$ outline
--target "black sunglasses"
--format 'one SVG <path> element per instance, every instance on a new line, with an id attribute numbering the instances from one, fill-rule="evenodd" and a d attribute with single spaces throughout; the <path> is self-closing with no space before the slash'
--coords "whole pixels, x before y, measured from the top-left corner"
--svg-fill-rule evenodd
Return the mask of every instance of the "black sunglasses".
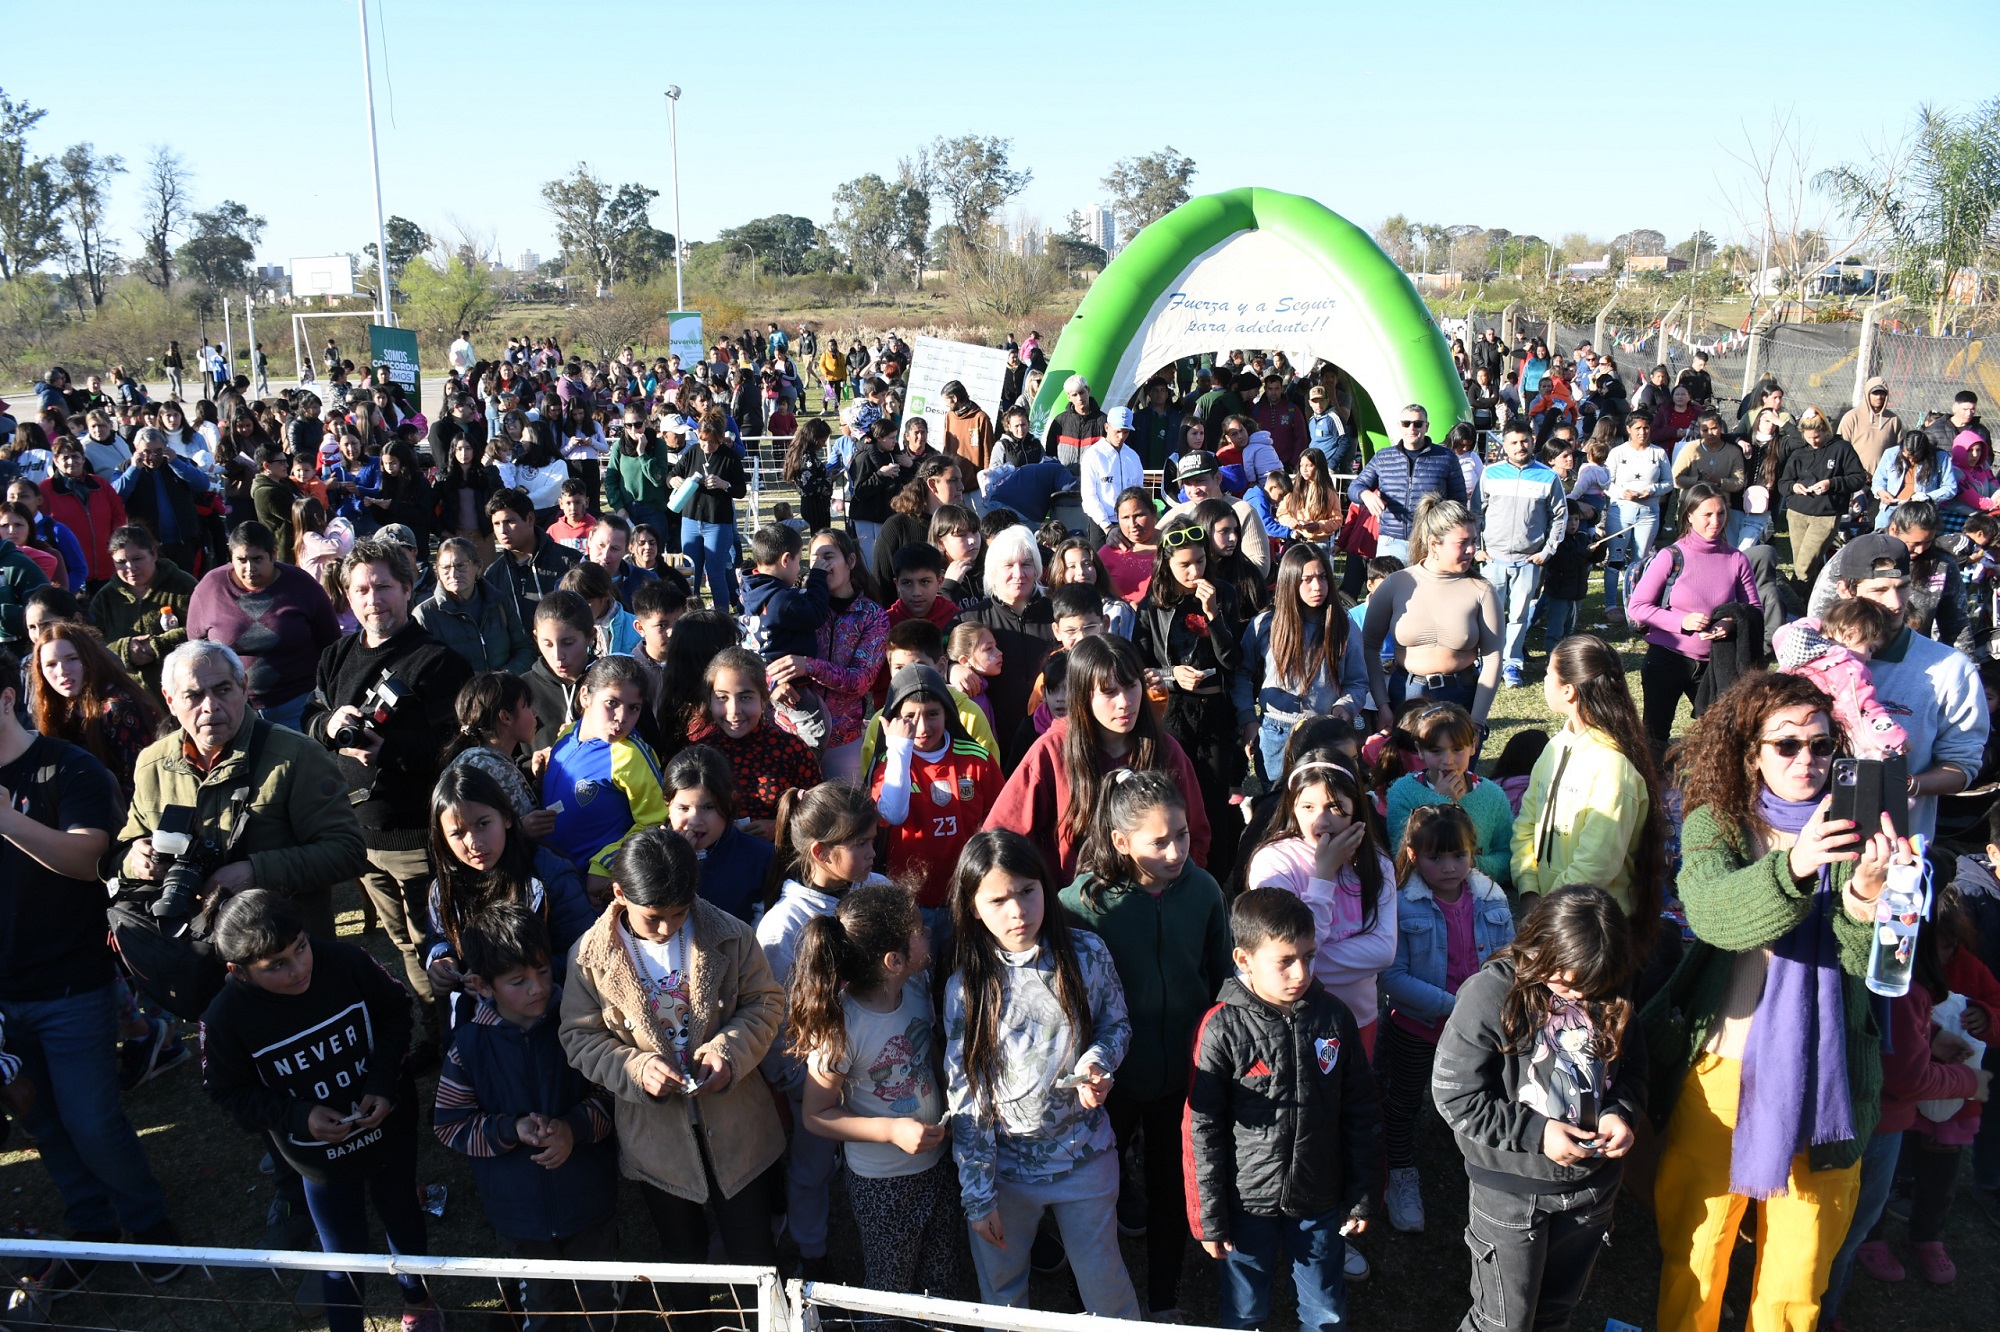
<path id="1" fill-rule="evenodd" d="M 1428 423 L 1423 420 L 1404 419 L 1400 421 L 1400 425 L 1405 428 L 1422 428 Z"/>
<path id="2" fill-rule="evenodd" d="M 1809 740 L 1794 736 L 1761 740 L 1762 744 L 1775 750 L 1783 759 L 1794 759 L 1804 749 L 1808 749 L 1814 758 L 1828 758 L 1835 752 L 1836 744 L 1834 738 L 1828 735 L 1815 736 Z"/>

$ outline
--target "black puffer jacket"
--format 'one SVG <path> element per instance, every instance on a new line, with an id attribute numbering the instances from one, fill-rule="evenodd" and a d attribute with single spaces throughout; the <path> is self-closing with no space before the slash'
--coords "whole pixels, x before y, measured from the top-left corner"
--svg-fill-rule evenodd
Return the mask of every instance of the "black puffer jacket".
<path id="1" fill-rule="evenodd" d="M 1352 1013 L 1317 982 L 1287 1013 L 1255 997 L 1238 978 L 1230 978 L 1197 1030 L 1183 1147 L 1190 1164 L 1189 1224 L 1197 1241 L 1220 1242 L 1231 1238 L 1230 1219 L 1236 1207 L 1259 1216 L 1310 1217 L 1344 1206 L 1357 1218 L 1367 1218 L 1377 1159 L 1378 1096 Z"/>

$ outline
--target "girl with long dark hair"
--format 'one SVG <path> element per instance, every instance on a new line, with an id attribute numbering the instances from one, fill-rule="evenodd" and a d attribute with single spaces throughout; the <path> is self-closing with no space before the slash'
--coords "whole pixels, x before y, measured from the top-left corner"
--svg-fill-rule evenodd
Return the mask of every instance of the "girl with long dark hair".
<path id="1" fill-rule="evenodd" d="M 1271 608 L 1258 614 L 1241 636 L 1242 660 L 1231 688 L 1240 742 L 1256 747 L 1266 781 L 1275 784 L 1283 780 L 1282 754 L 1291 731 L 1305 717 L 1334 713 L 1354 720 L 1372 717 L 1374 707 L 1358 633 L 1335 592 L 1331 555 L 1321 547 L 1302 542 L 1288 549 L 1279 561 Z"/>

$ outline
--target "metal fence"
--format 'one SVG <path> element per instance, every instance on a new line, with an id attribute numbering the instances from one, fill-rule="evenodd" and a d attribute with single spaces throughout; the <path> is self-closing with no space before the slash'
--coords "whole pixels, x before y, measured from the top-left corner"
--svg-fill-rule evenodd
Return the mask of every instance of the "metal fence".
<path id="1" fill-rule="evenodd" d="M 403 1305 L 397 1276 L 422 1278 L 449 1327 L 470 1327 L 491 1316 L 518 1316 L 525 1310 L 558 1311 L 591 1327 L 666 1325 L 668 1318 L 700 1315 L 719 1331 L 780 1332 L 795 1325 L 778 1275 L 773 1269 L 703 1264 L 541 1261 L 475 1257 L 409 1257 L 196 1247 L 159 1247 L 11 1238 L 0 1240 L 0 1263 L 30 1265 L 53 1259 L 88 1267 L 88 1280 L 65 1293 L 17 1287 L 0 1324 L 14 1329 L 40 1326 L 161 1332 L 287 1332 L 324 1323 L 320 1274 L 333 1270 L 361 1279 L 362 1319 L 370 1331 L 400 1332 Z M 185 1265 L 179 1277 L 156 1287 L 135 1264 Z"/>
<path id="2" fill-rule="evenodd" d="M 787 1332 L 830 1332 L 835 1328 L 916 1329 L 981 1328 L 1007 1332 L 1157 1332 L 1158 1324 L 1067 1313 L 1057 1313 L 795 1280 L 787 1284 L 785 1302 L 793 1320 Z"/>

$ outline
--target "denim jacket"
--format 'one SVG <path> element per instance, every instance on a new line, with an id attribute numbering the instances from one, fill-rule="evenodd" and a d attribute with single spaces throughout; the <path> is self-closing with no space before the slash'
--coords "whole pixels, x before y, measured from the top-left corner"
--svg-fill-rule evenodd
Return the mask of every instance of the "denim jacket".
<path id="1" fill-rule="evenodd" d="M 1445 990 L 1447 967 L 1447 937 L 1445 917 L 1429 886 L 1413 873 L 1400 889 L 1397 954 L 1393 963 L 1380 975 L 1380 986 L 1387 1003 L 1413 1019 L 1434 1024 L 1449 1016 L 1455 1004 L 1455 995 Z M 1464 887 L 1474 898 L 1474 939 L 1478 962 L 1482 967 L 1496 951 L 1513 941 L 1515 927 L 1512 909 L 1502 889 L 1486 875 L 1474 869 Z"/>

